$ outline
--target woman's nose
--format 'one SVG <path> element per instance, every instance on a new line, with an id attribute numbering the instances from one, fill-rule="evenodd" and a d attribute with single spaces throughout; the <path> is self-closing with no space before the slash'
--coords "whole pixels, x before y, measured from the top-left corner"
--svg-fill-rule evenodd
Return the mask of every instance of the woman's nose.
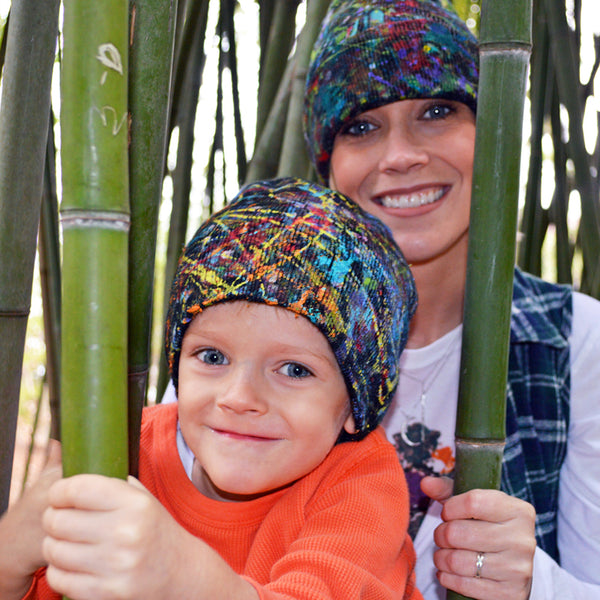
<path id="1" fill-rule="evenodd" d="M 223 382 L 223 386 L 219 393 L 216 401 L 218 406 L 224 410 L 240 413 L 248 413 L 263 414 L 267 411 L 268 405 L 265 396 L 264 386 L 262 382 L 262 377 L 250 368 L 240 366 L 231 372 L 227 380 Z"/>
<path id="2" fill-rule="evenodd" d="M 379 168 L 380 172 L 388 172 L 395 171 L 401 173 L 408 172 L 425 164 L 429 161 L 429 153 L 422 143 L 415 139 L 413 135 L 403 129 L 391 129 L 388 133 L 383 141 L 380 151 Z"/>

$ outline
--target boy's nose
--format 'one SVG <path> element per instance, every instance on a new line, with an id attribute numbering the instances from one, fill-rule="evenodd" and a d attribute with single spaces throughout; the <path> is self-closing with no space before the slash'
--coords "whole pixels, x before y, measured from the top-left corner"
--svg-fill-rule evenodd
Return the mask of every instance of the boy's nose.
<path id="1" fill-rule="evenodd" d="M 240 368 L 235 370 L 224 384 L 222 390 L 217 399 L 217 405 L 223 409 L 239 413 L 245 413 L 249 412 L 259 414 L 264 414 L 267 410 L 268 405 L 265 399 L 261 384 L 261 377 L 250 369 L 246 368 Z"/>

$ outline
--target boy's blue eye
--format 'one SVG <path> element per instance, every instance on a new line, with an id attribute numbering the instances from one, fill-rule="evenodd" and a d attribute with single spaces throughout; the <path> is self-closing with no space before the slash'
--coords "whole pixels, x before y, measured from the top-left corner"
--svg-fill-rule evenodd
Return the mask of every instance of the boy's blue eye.
<path id="1" fill-rule="evenodd" d="M 288 363 L 283 366 L 282 370 L 285 375 L 289 377 L 296 378 L 302 378 L 309 377 L 313 374 L 307 368 L 297 363 Z"/>
<path id="2" fill-rule="evenodd" d="M 226 358 L 223 353 L 218 350 L 212 348 L 203 350 L 198 353 L 198 358 L 203 362 L 210 365 L 219 365 L 228 364 Z"/>

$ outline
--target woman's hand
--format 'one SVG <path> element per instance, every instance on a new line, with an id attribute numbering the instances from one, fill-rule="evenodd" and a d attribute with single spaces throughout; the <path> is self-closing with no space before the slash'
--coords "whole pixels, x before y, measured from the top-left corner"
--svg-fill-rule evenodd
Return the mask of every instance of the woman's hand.
<path id="1" fill-rule="evenodd" d="M 434 556 L 438 579 L 443 586 L 468 597 L 480 600 L 527 600 L 531 587 L 534 553 L 536 545 L 534 528 L 535 524 L 535 510 L 529 503 L 495 490 L 474 490 L 451 497 L 453 481 L 447 478 L 424 477 L 421 488 L 430 497 L 445 504 L 441 514 L 444 523 L 438 526 L 434 534 L 434 540 L 439 548 Z"/>

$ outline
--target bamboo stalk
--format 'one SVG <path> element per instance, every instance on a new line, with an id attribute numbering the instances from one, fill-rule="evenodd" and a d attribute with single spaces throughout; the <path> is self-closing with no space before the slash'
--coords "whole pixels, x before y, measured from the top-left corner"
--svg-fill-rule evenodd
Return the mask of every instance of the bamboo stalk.
<path id="1" fill-rule="evenodd" d="M 129 234 L 128 350 L 129 458 L 129 470 L 131 475 L 138 475 L 139 439 L 142 409 L 146 398 L 150 358 L 154 271 L 159 208 L 161 196 L 166 149 L 167 130 L 170 108 L 170 89 L 174 42 L 176 0 L 130 0 L 129 106 L 131 121 L 129 156 L 129 186 L 131 210 L 131 226 Z"/>
<path id="2" fill-rule="evenodd" d="M 61 359 L 63 472 L 66 476 L 87 471 L 125 479 L 128 472 L 127 445 L 127 269 L 129 217 L 127 95 L 128 49 L 128 0 L 106 0 L 102 2 L 83 0 L 66 0 L 64 4 L 64 26 L 63 65 L 61 82 L 62 180 L 63 196 L 61 210 L 63 238 L 62 353 Z"/>
<path id="3" fill-rule="evenodd" d="M 234 8 L 235 4 L 234 0 L 228 0 L 222 5 L 226 9 L 223 15 L 223 31 L 227 36 L 229 43 L 229 49 L 226 56 L 226 63 L 230 70 L 232 83 L 232 92 L 234 127 L 234 132 L 236 143 L 236 152 L 238 175 L 238 185 L 241 186 L 246 177 L 247 167 L 247 161 L 245 147 L 244 135 L 241 118 L 236 47 L 236 40 L 234 24 Z"/>
<path id="4" fill-rule="evenodd" d="M 9 27 L 10 17 L 10 9 L 2 28 L 2 34 L 0 38 L 0 77 L 2 76 L 2 72 L 5 60 L 7 39 L 7 32 Z"/>
<path id="5" fill-rule="evenodd" d="M 463 334 L 456 432 L 456 474 L 454 492 L 458 494 L 474 488 L 499 488 L 505 439 L 506 385 L 516 230 L 521 139 L 527 69 L 531 46 L 531 0 L 487 0 L 483 3 L 480 42 L 480 75 L 467 272 Z M 463 596 L 449 590 L 447 598 L 455 600 Z"/>
<path id="6" fill-rule="evenodd" d="M 291 91 L 291 78 L 294 71 L 294 59 L 292 58 L 288 64 L 281 80 L 280 85 L 260 137 L 255 143 L 255 148 L 246 177 L 246 183 L 276 176 L 282 144 Z"/>
<path id="7" fill-rule="evenodd" d="M 10 26 L 7 33 L 6 60 L 4 64 L 0 120 L 0 363 L 3 367 L 0 382 L 0 405 L 2 428 L 0 439 L 0 471 L 2 478 L 0 493 L 0 515 L 7 509 L 9 498 L 25 336 L 30 304 L 43 178 L 44 160 L 50 108 L 50 87 L 58 27 L 58 0 L 35 3 L 22 0 L 13 0 L 11 10 Z"/>
<path id="8" fill-rule="evenodd" d="M 176 169 L 173 174 L 173 201 L 168 238 L 162 304 L 163 314 L 165 316 L 170 292 L 170 287 L 185 240 L 191 183 L 191 172 L 196 112 L 204 62 L 203 46 L 208 16 L 208 3 L 202 3 L 202 10 L 195 14 L 196 20 L 193 27 L 196 34 L 190 37 L 192 44 L 189 50 L 189 58 L 182 75 L 182 84 L 173 100 L 172 114 L 177 116 L 176 124 L 179 128 Z M 157 398 L 161 398 L 168 382 L 167 364 L 162 351 L 159 360 L 159 374 L 157 384 Z"/>
<path id="9" fill-rule="evenodd" d="M 538 2 L 534 6 L 533 50 L 530 83 L 531 117 L 530 156 L 524 206 L 520 226 L 522 238 L 519 244 L 518 261 L 520 267 L 533 274 L 541 275 L 541 251 L 547 227 L 547 220 L 544 215 L 541 205 L 542 155 L 542 140 L 545 117 L 552 97 L 553 83 L 553 72 L 551 68 L 548 32 L 545 18 Z"/>
<path id="10" fill-rule="evenodd" d="M 554 80 L 553 99 L 551 110 L 552 131 L 554 154 L 554 192 L 550 210 L 556 230 L 556 260 L 557 282 L 571 284 L 573 279 L 572 274 L 572 266 L 573 250 L 569 236 L 567 220 L 567 212 L 569 199 L 567 175 L 567 158 L 565 145 L 562 139 L 562 131 L 559 112 L 560 107 L 556 85 Z"/>
<path id="11" fill-rule="evenodd" d="M 39 264 L 44 325 L 44 337 L 46 349 L 46 381 L 48 392 L 51 420 L 50 435 L 52 439 L 60 440 L 60 335 L 61 285 L 58 206 L 56 191 L 55 153 L 53 125 L 54 118 L 51 114 L 49 125 L 44 184 L 38 243 Z"/>
<path id="12" fill-rule="evenodd" d="M 329 6 L 331 0 L 314 0 L 308 3 L 306 22 L 299 37 L 295 54 L 295 70 L 293 76 L 291 94 L 278 170 L 278 176 L 297 176 L 306 177 L 310 163 L 303 134 L 302 117 L 307 70 L 312 48 L 320 30 L 321 24 Z"/>
<path id="13" fill-rule="evenodd" d="M 258 0 L 259 8 L 259 45 L 260 49 L 259 80 L 260 81 L 262 77 L 265 59 L 267 54 L 267 46 L 274 12 L 275 0 Z"/>
<path id="14" fill-rule="evenodd" d="M 264 60 L 261 55 L 262 66 L 259 86 L 257 110 L 256 133 L 256 140 L 260 137 L 285 69 L 294 38 L 295 28 L 295 16 L 300 0 L 281 0 L 275 3 L 275 6 Z"/>
<path id="15" fill-rule="evenodd" d="M 185 14 L 177 8 L 177 27 L 175 33 L 175 50 L 173 62 L 173 79 L 171 89 L 171 112 L 168 130 L 170 134 L 179 121 L 180 100 L 185 93 L 181 90 L 187 82 L 189 65 L 193 63 L 202 65 L 198 74 L 201 79 L 204 60 L 199 60 L 192 55 L 199 52 L 203 55 L 203 47 L 205 38 L 208 9 L 208 0 L 178 0 L 178 7 L 184 6 Z"/>
<path id="16" fill-rule="evenodd" d="M 46 372 L 40 377 L 36 377 L 39 382 L 38 392 L 35 404 L 35 410 L 27 452 L 24 464 L 23 477 L 21 482 L 20 493 L 22 495 L 26 488 L 29 476 L 32 458 L 35 446 L 35 440 L 38 428 L 42 405 L 46 380 Z"/>

